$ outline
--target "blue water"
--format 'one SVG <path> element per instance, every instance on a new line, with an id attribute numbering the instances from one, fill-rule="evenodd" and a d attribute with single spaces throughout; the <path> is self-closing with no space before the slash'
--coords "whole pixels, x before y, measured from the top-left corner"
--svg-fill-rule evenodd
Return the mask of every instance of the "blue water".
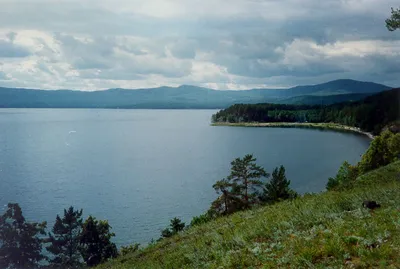
<path id="1" fill-rule="evenodd" d="M 317 192 L 323 190 L 328 178 L 334 175 L 343 161 L 357 162 L 369 144 L 369 139 L 363 136 L 346 133 L 305 129 L 224 127 L 210 127 L 210 117 L 216 111 L 210 110 L 107 110 L 85 109 L 0 109 L 0 209 L 9 202 L 19 202 L 27 220 L 46 221 L 52 225 L 57 214 L 62 214 L 63 210 L 71 205 L 77 208 L 83 208 L 85 217 L 91 214 L 100 219 L 108 219 L 116 235 L 115 242 L 120 246 L 136 242 L 145 243 L 158 238 L 161 230 L 169 224 L 169 218 L 179 217 L 188 223 L 193 216 L 205 212 L 216 195 L 212 187 L 214 182 L 228 175 L 231 160 L 251 152 L 258 158 L 257 162 L 269 172 L 278 165 L 284 165 L 293 188 L 300 192 Z"/>

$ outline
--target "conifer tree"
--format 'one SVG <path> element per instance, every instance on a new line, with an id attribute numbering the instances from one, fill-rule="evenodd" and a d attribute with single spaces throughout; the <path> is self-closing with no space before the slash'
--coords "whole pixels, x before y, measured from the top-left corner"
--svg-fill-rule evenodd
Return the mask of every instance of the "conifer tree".
<path id="1" fill-rule="evenodd" d="M 167 238 L 172 236 L 183 230 L 185 227 L 185 223 L 184 223 L 178 218 L 176 217 L 170 220 L 170 225 L 166 229 L 162 230 L 161 234 L 162 238 Z"/>
<path id="2" fill-rule="evenodd" d="M 45 248 L 54 256 L 50 261 L 51 267 L 72 268 L 76 268 L 80 267 L 82 258 L 79 250 L 80 242 L 80 238 L 82 230 L 82 210 L 78 211 L 74 211 L 74 208 L 71 206 L 68 210 L 64 209 L 64 215 L 62 219 L 58 214 L 54 225 L 52 231 L 49 235 L 50 236 L 49 240 L 51 245 Z"/>
<path id="3" fill-rule="evenodd" d="M 45 259 L 41 252 L 42 250 L 43 237 L 45 234 L 46 222 L 38 223 L 30 223 L 26 221 L 22 214 L 22 211 L 20 207 L 17 203 L 9 203 L 6 211 L 0 218 L 0 268 L 13 268 L 22 269 L 37 268 L 40 261 Z"/>
<path id="4" fill-rule="evenodd" d="M 393 9 L 392 7 L 391 12 L 391 17 L 387 19 L 386 20 L 386 26 L 389 31 L 396 31 L 394 30 L 400 29 L 400 8 L 398 9 Z"/>
<path id="5" fill-rule="evenodd" d="M 83 224 L 83 228 L 80 242 L 81 244 L 81 253 L 83 258 L 85 262 L 89 267 L 97 265 L 111 258 L 117 257 L 118 253 L 117 249 L 115 244 L 111 242 L 111 238 L 115 236 L 115 234 L 110 232 L 111 227 L 107 221 L 101 220 L 96 220 L 96 218 L 89 216 Z"/>
<path id="6" fill-rule="evenodd" d="M 269 176 L 263 168 L 255 163 L 256 159 L 252 154 L 248 154 L 241 158 L 237 158 L 231 162 L 231 174 L 227 177 L 228 181 L 232 182 L 239 188 L 240 196 L 242 200 L 245 207 L 249 207 L 252 202 L 254 202 L 255 192 L 256 188 L 262 186 L 262 182 L 260 178 Z"/>
<path id="7" fill-rule="evenodd" d="M 285 170 L 284 166 L 280 166 L 279 168 L 275 168 L 272 174 L 271 180 L 265 184 L 264 192 L 262 200 L 268 203 L 272 203 L 277 202 L 288 199 L 295 198 L 297 195 L 297 193 L 290 189 L 290 180 L 286 179 Z"/>

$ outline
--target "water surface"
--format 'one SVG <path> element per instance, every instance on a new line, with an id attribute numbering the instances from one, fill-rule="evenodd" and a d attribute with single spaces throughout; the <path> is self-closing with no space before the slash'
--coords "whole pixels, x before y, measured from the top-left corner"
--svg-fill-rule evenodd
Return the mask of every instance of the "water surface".
<path id="1" fill-rule="evenodd" d="M 210 118 L 215 110 L 118 110 L 74 109 L 0 109 L 0 207 L 10 202 L 18 202 L 29 220 L 48 221 L 50 227 L 54 222 L 55 216 L 71 205 L 84 209 L 84 216 L 91 214 L 100 219 L 108 219 L 117 236 L 114 241 L 120 246 L 136 242 L 145 243 L 158 238 L 161 229 L 166 227 L 170 219 L 176 216 L 187 222 L 194 216 L 205 212 L 216 195 L 212 187 L 214 182 L 229 175 L 230 160 L 252 152 L 258 159 L 258 163 L 269 172 L 278 165 L 284 165 L 293 188 L 299 192 L 317 192 L 323 190 L 328 178 L 334 175 L 342 162 L 346 160 L 355 164 L 370 143 L 368 138 L 355 134 L 306 129 L 276 128 L 210 127 Z"/>

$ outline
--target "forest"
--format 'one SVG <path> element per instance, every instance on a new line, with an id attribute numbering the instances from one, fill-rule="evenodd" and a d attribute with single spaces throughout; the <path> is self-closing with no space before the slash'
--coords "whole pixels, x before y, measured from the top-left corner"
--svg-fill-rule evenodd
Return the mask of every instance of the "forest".
<path id="1" fill-rule="evenodd" d="M 231 123 L 254 122 L 299 122 L 322 123 L 336 123 L 359 128 L 364 131 L 371 132 L 375 134 L 379 134 L 383 127 L 397 121 L 399 116 L 400 88 L 389 90 L 367 97 L 361 101 L 351 102 L 347 102 L 329 105 L 291 105 L 263 103 L 257 104 L 236 104 L 218 112 L 212 116 L 212 123 L 222 123 L 227 122 Z"/>

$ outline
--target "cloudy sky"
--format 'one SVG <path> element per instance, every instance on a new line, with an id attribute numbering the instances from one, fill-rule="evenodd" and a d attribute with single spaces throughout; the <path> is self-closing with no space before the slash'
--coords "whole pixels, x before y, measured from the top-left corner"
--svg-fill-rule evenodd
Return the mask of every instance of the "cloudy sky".
<path id="1" fill-rule="evenodd" d="M 390 14 L 390 8 L 399 6 L 398 0 L 194 0 L 6 0 L 0 0 L 0 86 L 51 89 L 64 89 L 95 90 L 120 87 L 129 88 L 157 87 L 162 85 L 177 86 L 183 84 L 199 85 L 216 89 L 276 88 L 308 84 L 314 84 L 340 78 L 347 78 L 377 82 L 400 87 L 400 31 L 390 32 L 385 28 L 385 20 Z"/>

